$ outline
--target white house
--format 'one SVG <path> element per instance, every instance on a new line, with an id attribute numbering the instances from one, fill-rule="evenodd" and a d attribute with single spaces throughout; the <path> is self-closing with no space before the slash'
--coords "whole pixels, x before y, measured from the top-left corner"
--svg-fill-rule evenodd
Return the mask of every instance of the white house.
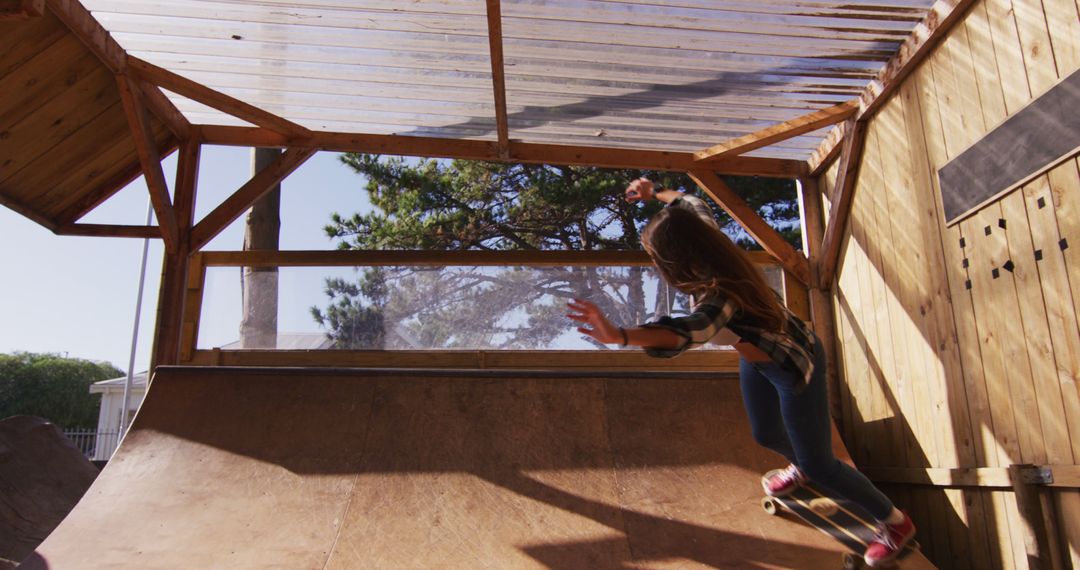
<path id="1" fill-rule="evenodd" d="M 94 452 L 92 459 L 97 460 L 108 460 L 116 448 L 120 439 L 119 432 L 123 408 L 124 390 L 127 378 L 123 377 L 116 378 L 97 382 L 91 385 L 89 390 L 91 394 L 98 393 L 102 395 Z M 128 425 L 138 409 L 145 394 L 147 382 L 147 372 L 144 371 L 134 375 L 127 410 Z"/>

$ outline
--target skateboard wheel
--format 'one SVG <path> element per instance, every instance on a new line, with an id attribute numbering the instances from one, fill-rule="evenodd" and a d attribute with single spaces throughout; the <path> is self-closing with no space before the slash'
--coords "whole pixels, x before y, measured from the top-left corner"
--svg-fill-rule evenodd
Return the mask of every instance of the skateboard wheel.
<path id="1" fill-rule="evenodd" d="M 764 497 L 761 501 L 761 505 L 763 509 L 767 514 L 775 516 L 779 514 L 780 507 L 777 502 L 773 499 L 769 497 Z"/>
<path id="2" fill-rule="evenodd" d="M 863 568 L 865 564 L 863 558 L 851 553 L 844 553 L 842 560 L 844 570 L 859 570 Z"/>

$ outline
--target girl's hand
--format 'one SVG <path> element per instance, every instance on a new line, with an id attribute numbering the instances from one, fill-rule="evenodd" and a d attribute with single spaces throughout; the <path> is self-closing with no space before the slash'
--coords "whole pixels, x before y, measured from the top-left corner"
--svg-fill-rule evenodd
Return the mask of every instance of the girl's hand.
<path id="1" fill-rule="evenodd" d="M 586 326 L 577 327 L 578 331 L 591 337 L 602 343 L 609 344 L 623 344 L 623 333 L 605 317 L 597 306 L 591 302 L 579 299 L 575 299 L 567 304 L 571 312 L 567 314 L 569 318 Z"/>
<path id="2" fill-rule="evenodd" d="M 625 191 L 626 201 L 632 203 L 640 201 L 647 202 L 655 197 L 654 192 L 654 186 L 653 182 L 643 177 L 631 182 Z"/>

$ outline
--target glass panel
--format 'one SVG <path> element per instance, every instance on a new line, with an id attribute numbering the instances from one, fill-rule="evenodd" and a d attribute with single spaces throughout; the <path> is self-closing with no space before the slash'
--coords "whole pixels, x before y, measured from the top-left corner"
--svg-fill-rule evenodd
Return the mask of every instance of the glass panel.
<path id="1" fill-rule="evenodd" d="M 434 350 L 569 350 L 614 348 L 600 345 L 575 330 L 576 324 L 566 318 L 566 300 L 576 297 L 588 299 L 603 307 L 613 322 L 629 327 L 664 315 L 686 315 L 690 299 L 661 282 L 652 267 L 384 267 L 364 268 L 284 267 L 275 272 L 252 272 L 242 277 L 240 268 L 209 267 L 207 271 L 198 343 L 198 348 L 309 350 L 337 349 Z M 782 274 L 778 267 L 764 266 L 768 281 L 778 292 L 782 287 Z M 250 284 L 248 300 L 243 299 L 241 278 Z M 243 319 L 245 303 L 248 307 L 249 318 Z"/>

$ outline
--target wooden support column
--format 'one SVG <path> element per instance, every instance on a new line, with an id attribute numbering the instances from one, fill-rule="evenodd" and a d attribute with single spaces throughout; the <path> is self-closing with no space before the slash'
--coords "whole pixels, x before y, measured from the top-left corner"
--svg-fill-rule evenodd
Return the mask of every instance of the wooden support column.
<path id="1" fill-rule="evenodd" d="M 832 202 L 830 211 L 829 222 L 822 245 L 817 274 L 819 288 L 830 291 L 837 266 L 842 234 L 849 216 L 863 151 L 867 123 L 850 119 L 847 126 L 847 133 L 840 161 L 839 171 L 831 197 Z"/>
<path id="2" fill-rule="evenodd" d="M 173 252 L 165 251 L 158 300 L 158 306 L 150 367 L 151 373 L 158 365 L 170 365 L 180 363 L 180 342 L 182 330 L 189 258 L 188 244 L 184 243 Z"/>
<path id="3" fill-rule="evenodd" d="M 823 290 L 816 274 L 821 253 L 821 245 L 824 238 L 824 211 L 818 178 L 799 178 L 799 202 L 802 221 L 804 249 L 809 257 L 811 276 L 809 290 L 812 323 L 815 333 L 820 338 L 826 352 L 827 362 L 826 376 L 828 381 L 830 397 L 830 412 L 835 422 L 842 423 L 841 398 L 836 347 L 835 324 L 831 295 L 828 290 Z"/>
<path id="4" fill-rule="evenodd" d="M 151 372 L 158 365 L 179 364 L 181 357 L 181 340 L 184 336 L 185 314 L 185 302 L 188 295 L 188 273 L 192 254 L 191 242 L 194 207 L 197 185 L 201 147 L 196 140 L 189 139 L 182 146 L 179 154 L 175 185 L 176 189 L 176 217 L 178 221 L 178 241 L 175 251 L 166 251 L 163 260 L 163 266 L 158 299 L 158 307 L 150 367 Z"/>
<path id="5" fill-rule="evenodd" d="M 805 284 L 809 284 L 810 278 L 809 267 L 806 258 L 787 242 L 783 238 L 777 231 L 770 226 L 712 171 L 704 169 L 692 169 L 687 173 L 701 188 L 745 229 L 763 248 L 776 258 L 785 269 Z"/>
<path id="6" fill-rule="evenodd" d="M 1063 567 L 1060 554 L 1055 551 L 1057 531 L 1053 516 L 1053 507 L 1045 496 L 1046 492 L 1038 487 L 1042 483 L 1037 476 L 1039 472 L 1035 465 L 1023 464 L 1012 464 L 1008 469 L 1018 509 L 1023 520 L 1023 539 L 1028 561 L 1028 568 L 1032 570 L 1056 570 Z"/>

